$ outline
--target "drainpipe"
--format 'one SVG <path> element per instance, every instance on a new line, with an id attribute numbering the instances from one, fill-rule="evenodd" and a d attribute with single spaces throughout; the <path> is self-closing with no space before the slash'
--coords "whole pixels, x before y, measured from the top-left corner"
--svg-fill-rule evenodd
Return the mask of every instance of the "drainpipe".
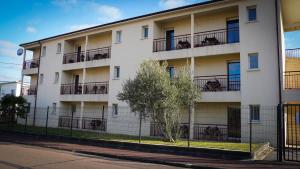
<path id="1" fill-rule="evenodd" d="M 278 64 L 278 77 L 279 93 L 279 104 L 282 104 L 282 90 L 281 73 L 281 64 L 280 66 L 281 60 L 280 48 L 279 43 L 280 45 L 279 35 L 280 31 L 279 33 L 278 17 L 279 19 L 278 14 L 279 16 L 278 7 L 278 0 L 275 0 L 275 9 L 276 21 L 276 25 L 277 41 L 277 48 Z"/>
<path id="2" fill-rule="evenodd" d="M 34 113 L 33 122 L 33 126 L 35 126 L 36 114 L 36 110 L 37 98 L 38 92 L 39 78 L 40 65 L 40 61 L 42 52 L 42 45 L 41 41 L 39 41 L 40 49 L 39 57 L 38 70 L 37 78 L 36 91 L 35 97 L 34 108 Z"/>

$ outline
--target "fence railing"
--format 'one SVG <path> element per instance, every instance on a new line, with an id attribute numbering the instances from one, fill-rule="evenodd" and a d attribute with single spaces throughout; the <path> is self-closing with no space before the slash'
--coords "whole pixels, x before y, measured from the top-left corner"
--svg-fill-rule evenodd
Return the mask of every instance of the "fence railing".
<path id="1" fill-rule="evenodd" d="M 194 78 L 194 82 L 199 90 L 208 92 L 225 91 L 240 91 L 240 75 L 238 74 L 234 75 L 223 75 L 205 76 L 195 76 Z"/>
<path id="2" fill-rule="evenodd" d="M 80 62 L 84 62 L 85 60 L 84 51 L 79 52 L 67 53 L 63 55 L 63 64 L 67 64 Z"/>
<path id="3" fill-rule="evenodd" d="M 76 83 L 72 83 L 68 84 L 61 84 L 61 87 L 60 92 L 62 95 L 71 94 L 82 94 L 82 89 L 83 85 L 82 83 L 74 84 Z"/>
<path id="4" fill-rule="evenodd" d="M 107 94 L 108 92 L 108 82 L 88 82 L 90 83 L 85 83 L 84 86 L 84 92 L 82 93 L 87 94 Z"/>
<path id="5" fill-rule="evenodd" d="M 111 47 L 103 47 L 105 48 L 100 48 L 88 50 L 86 52 L 86 61 L 90 61 L 104 59 L 110 58 L 110 55 Z"/>
<path id="6" fill-rule="evenodd" d="M 295 58 L 300 58 L 300 48 L 296 48 L 294 49 L 286 49 L 285 51 L 286 57 Z"/>
<path id="7" fill-rule="evenodd" d="M 239 27 L 235 27 L 237 28 L 227 29 L 221 29 L 203 32 L 199 32 L 194 34 L 194 47 L 199 47 L 208 46 L 225 44 L 230 43 L 235 43 L 239 42 Z"/>
<path id="8" fill-rule="evenodd" d="M 33 60 L 28 60 L 24 61 L 23 65 L 23 69 L 29 69 L 38 68 L 39 64 L 39 59 L 31 59 Z"/>
<path id="9" fill-rule="evenodd" d="M 189 34 L 185 34 L 187 35 L 181 35 L 175 36 L 168 38 L 164 38 L 154 39 L 153 44 L 153 52 L 165 51 L 174 50 L 184 49 L 191 48 L 191 35 Z"/>
<path id="10" fill-rule="evenodd" d="M 163 137 L 163 132 L 160 128 L 159 125 L 160 124 L 156 122 L 152 122 L 151 124 L 150 122 L 150 136 L 159 137 Z M 188 123 L 181 123 L 180 126 L 180 137 L 182 138 L 186 138 L 184 139 L 188 138 L 188 134 L 189 130 L 188 132 L 189 126 L 188 128 Z"/>
<path id="11" fill-rule="evenodd" d="M 74 94 L 106 94 L 108 93 L 108 89 L 109 83 L 107 82 L 89 82 L 87 83 L 77 83 L 79 84 L 74 83 L 66 84 L 62 84 L 61 87 L 60 91 L 61 95 Z"/>
<path id="12" fill-rule="evenodd" d="M 289 72 L 285 72 L 284 75 L 285 89 L 300 89 L 300 71 L 287 71 Z"/>
<path id="13" fill-rule="evenodd" d="M 59 116 L 58 126 L 60 127 L 67 128 L 80 128 L 80 124 L 79 123 L 80 119 L 79 117 L 63 116 Z"/>
<path id="14" fill-rule="evenodd" d="M 37 94 L 37 90 L 36 86 L 30 86 L 28 90 L 27 88 L 27 95 L 36 95 Z"/>
<path id="15" fill-rule="evenodd" d="M 84 117 L 82 120 L 82 129 L 92 130 L 105 131 L 106 131 L 106 128 L 107 120 L 103 118 L 92 118 Z"/>

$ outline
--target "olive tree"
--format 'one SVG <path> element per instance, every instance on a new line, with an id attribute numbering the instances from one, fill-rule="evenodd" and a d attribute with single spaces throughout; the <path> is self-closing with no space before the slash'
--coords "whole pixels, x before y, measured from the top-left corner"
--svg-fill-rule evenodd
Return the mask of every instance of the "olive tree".
<path id="1" fill-rule="evenodd" d="M 24 118 L 27 110 L 26 103 L 27 105 L 26 99 L 25 99 L 21 96 L 17 97 L 13 95 L 6 95 L 1 99 L 0 104 L 0 106 L 1 118 L 10 122 L 12 122 L 16 119 L 15 118 L 16 115 L 22 118 Z"/>

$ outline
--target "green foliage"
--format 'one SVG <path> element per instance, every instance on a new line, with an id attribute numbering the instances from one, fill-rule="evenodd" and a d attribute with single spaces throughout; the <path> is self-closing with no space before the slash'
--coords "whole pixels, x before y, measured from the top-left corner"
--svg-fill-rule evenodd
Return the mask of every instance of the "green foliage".
<path id="1" fill-rule="evenodd" d="M 24 119 L 27 108 L 25 105 L 27 104 L 26 99 L 25 99 L 21 96 L 17 97 L 13 95 L 6 95 L 1 99 L 0 103 L 0 107 L 1 117 L 3 119 L 14 121 L 16 115 Z"/>
<path id="2" fill-rule="evenodd" d="M 163 132 L 165 137 L 174 143 L 179 137 L 180 133 L 180 107 L 185 106 L 189 106 L 200 97 L 198 91 L 193 82 L 189 73 L 183 69 L 176 79 L 170 79 L 169 73 L 167 71 L 167 64 L 163 62 L 162 66 L 158 61 L 147 61 L 141 64 L 134 79 L 127 80 L 123 85 L 123 90 L 118 95 L 118 99 L 129 104 L 130 107 L 133 112 L 138 112 L 141 118 L 145 118 L 149 117 L 157 123 Z"/>

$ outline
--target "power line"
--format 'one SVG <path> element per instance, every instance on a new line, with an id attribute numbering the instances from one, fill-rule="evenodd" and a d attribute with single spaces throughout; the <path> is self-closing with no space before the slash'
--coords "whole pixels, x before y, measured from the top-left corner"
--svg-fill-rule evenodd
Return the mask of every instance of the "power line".
<path id="1" fill-rule="evenodd" d="M 5 64 L 18 65 L 23 65 L 21 64 L 14 63 L 4 62 L 0 62 L 0 64 Z"/>

